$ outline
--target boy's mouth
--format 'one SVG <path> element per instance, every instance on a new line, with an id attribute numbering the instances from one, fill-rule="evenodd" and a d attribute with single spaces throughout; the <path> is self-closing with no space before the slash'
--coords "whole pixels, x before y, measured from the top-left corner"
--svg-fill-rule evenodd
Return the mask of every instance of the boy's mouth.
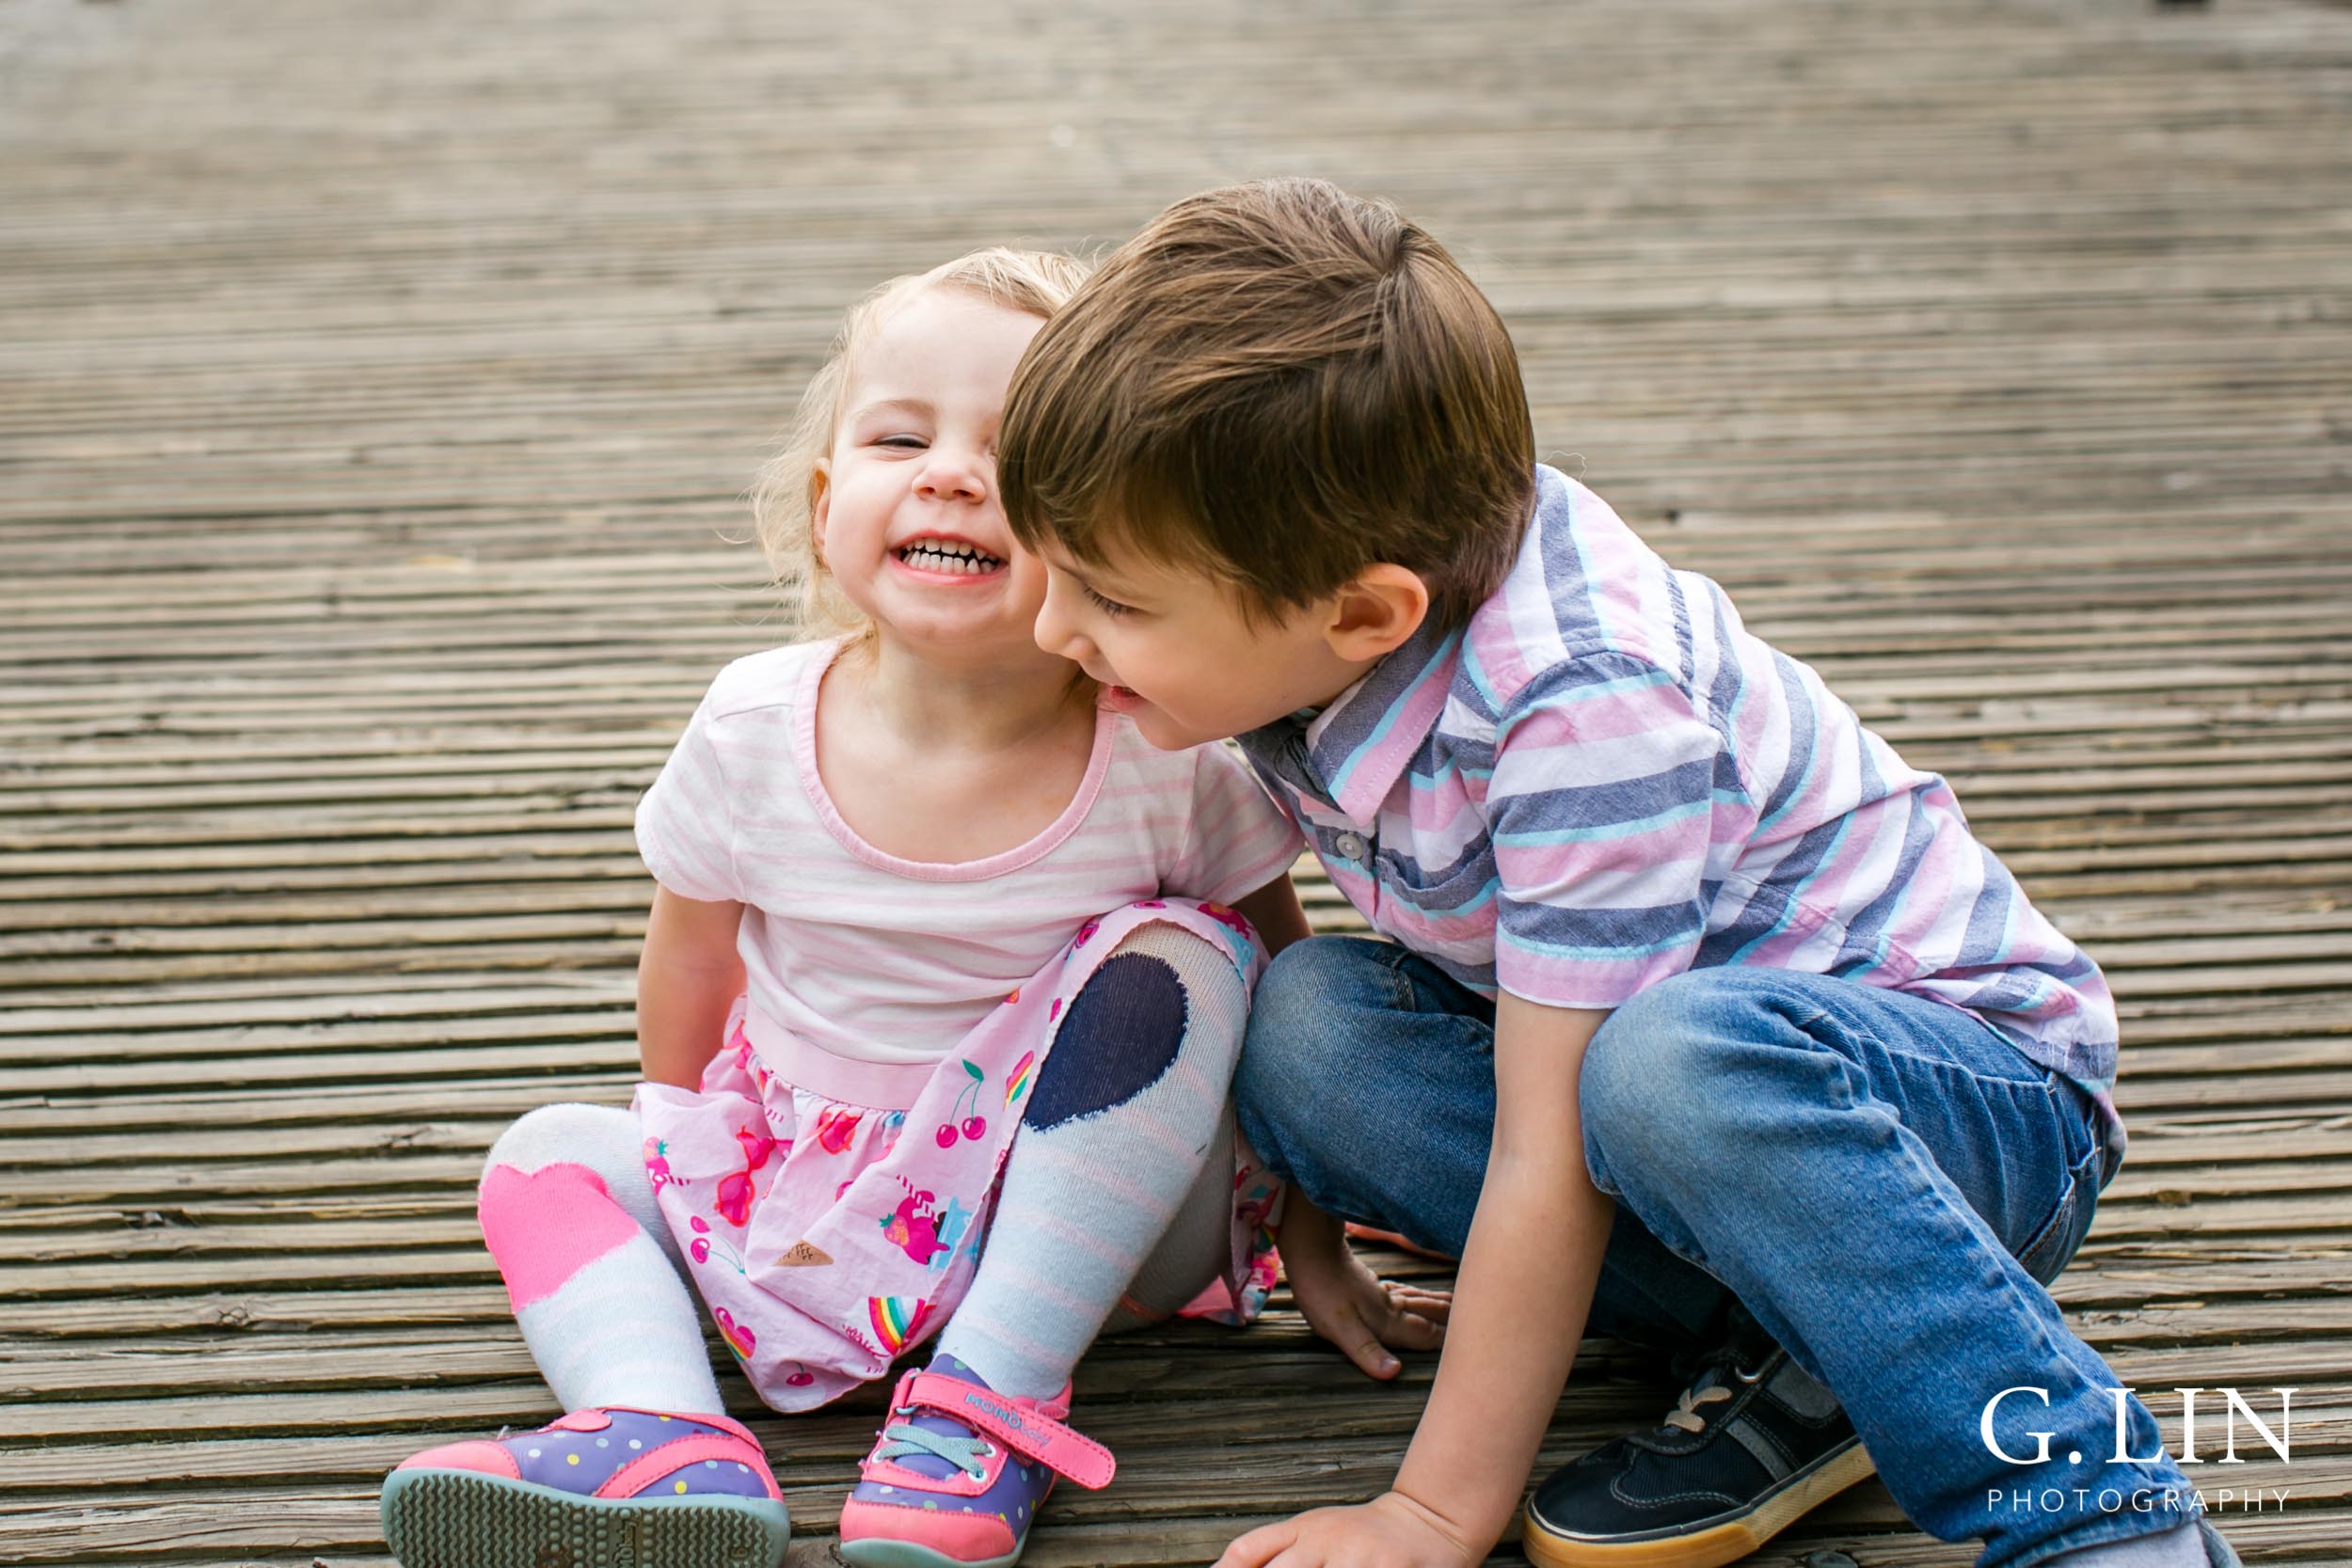
<path id="1" fill-rule="evenodd" d="M 892 551 L 897 561 L 914 569 L 947 576 L 985 576 L 1003 569 L 1008 562 L 964 541 L 937 537 L 920 537 Z"/>

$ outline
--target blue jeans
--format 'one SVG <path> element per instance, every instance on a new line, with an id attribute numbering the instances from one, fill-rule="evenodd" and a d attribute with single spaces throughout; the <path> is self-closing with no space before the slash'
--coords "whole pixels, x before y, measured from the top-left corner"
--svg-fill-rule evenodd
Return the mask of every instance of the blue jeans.
<path id="1" fill-rule="evenodd" d="M 2019 1568 L 2067 1550 L 2174 1527 L 2196 1511 L 2192 1491 L 2138 1400 L 2125 1396 L 2125 1446 L 2117 1448 L 2116 1376 L 2068 1327 L 2043 1286 L 2067 1264 L 2089 1229 L 2106 1170 L 2089 1098 L 1963 1009 L 1848 980 L 1758 968 L 1711 968 L 1662 982 L 1614 1011 L 1587 1048 L 1580 1094 L 1586 1168 L 1619 1208 L 1588 1320 L 1589 1331 L 1663 1348 L 1693 1346 L 1717 1331 L 1733 1296 L 1799 1363 L 1840 1398 L 1894 1498 L 1917 1526 L 1945 1540 L 1984 1539 L 1979 1568 Z M 1236 1085 L 1241 1125 L 1261 1156 L 1323 1209 L 1458 1257 L 1485 1179 L 1494 1117 L 1493 1006 L 1401 946 L 1353 938 L 1314 938 L 1283 951 L 1258 988 Z M 1998 1400 L 1992 1429 L 2002 1453 L 2031 1461 L 2047 1433 L 2047 1460 L 2015 1465 L 1987 1450 L 1979 1426 L 1989 1402 Z"/>

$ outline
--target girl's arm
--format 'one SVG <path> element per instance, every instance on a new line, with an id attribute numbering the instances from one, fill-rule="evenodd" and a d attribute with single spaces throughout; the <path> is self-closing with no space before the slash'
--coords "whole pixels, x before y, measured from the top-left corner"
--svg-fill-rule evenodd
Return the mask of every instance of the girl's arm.
<path id="1" fill-rule="evenodd" d="M 744 906 L 735 901 L 706 902 L 689 899 L 657 885 L 638 972 L 637 1029 L 644 1076 L 647 1081 L 698 1088 L 704 1068 L 718 1052 L 732 1002 L 744 989 L 744 972 L 736 945 Z"/>
<path id="2" fill-rule="evenodd" d="M 1296 942 L 1311 934 L 1294 887 L 1287 873 L 1236 901 L 1233 907 L 1252 924 L 1270 957 Z"/>
<path id="3" fill-rule="evenodd" d="M 1366 1506 L 1317 1511 L 1248 1533 L 1229 1546 L 1218 1568 L 1462 1568 L 1481 1561 L 1510 1521 L 1581 1339 L 1615 1209 L 1592 1184 L 1584 1165 L 1577 1091 L 1583 1052 L 1607 1013 L 1546 1007 L 1507 994 L 1499 999 L 1496 1026 L 1497 1118 L 1489 1163 L 1458 1275 L 1451 1321 L 1433 1392 L 1393 1490 Z"/>

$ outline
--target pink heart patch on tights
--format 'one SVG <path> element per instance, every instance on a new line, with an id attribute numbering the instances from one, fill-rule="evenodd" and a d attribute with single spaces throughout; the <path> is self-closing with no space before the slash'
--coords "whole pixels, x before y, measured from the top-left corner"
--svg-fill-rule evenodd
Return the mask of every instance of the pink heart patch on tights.
<path id="1" fill-rule="evenodd" d="M 516 1312 L 556 1291 L 582 1268 L 644 1232 L 636 1220 L 612 1198 L 600 1176 L 578 1164 L 558 1163 L 530 1173 L 503 1164 L 493 1166 L 479 1187 L 478 1214 L 486 1243 L 507 1287 L 512 1307 Z"/>

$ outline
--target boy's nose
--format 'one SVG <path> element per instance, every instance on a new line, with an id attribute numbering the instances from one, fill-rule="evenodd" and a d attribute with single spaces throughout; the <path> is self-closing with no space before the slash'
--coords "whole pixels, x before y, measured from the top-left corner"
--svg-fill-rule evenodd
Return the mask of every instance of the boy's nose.
<path id="1" fill-rule="evenodd" d="M 1042 651 L 1080 662 L 1093 652 L 1090 642 L 1077 633 L 1073 624 L 1061 609 L 1062 590 L 1049 575 L 1048 586 L 1033 627 L 1033 639 Z"/>

